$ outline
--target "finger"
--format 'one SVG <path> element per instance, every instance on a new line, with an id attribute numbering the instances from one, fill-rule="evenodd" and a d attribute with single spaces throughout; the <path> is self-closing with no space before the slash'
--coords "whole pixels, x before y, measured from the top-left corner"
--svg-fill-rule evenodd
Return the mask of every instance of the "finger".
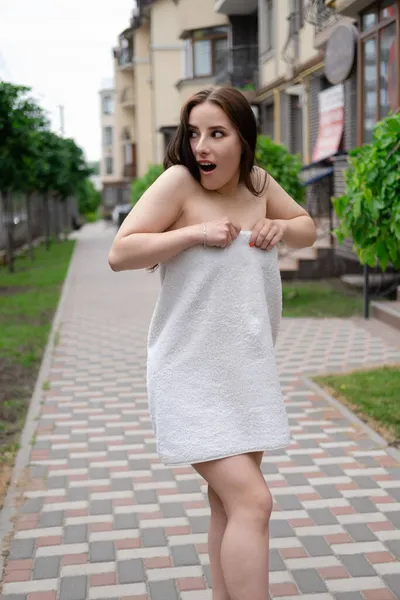
<path id="1" fill-rule="evenodd" d="M 250 241 L 250 245 L 252 246 L 256 245 L 256 242 L 264 225 L 265 224 L 256 224 L 253 229 L 251 235 Z"/>
<path id="2" fill-rule="evenodd" d="M 240 225 L 238 225 L 232 224 L 232 225 L 236 231 L 238 236 L 239 232 L 240 234 L 241 229 L 242 229 Z"/>
<path id="3" fill-rule="evenodd" d="M 257 239 L 256 237 L 255 245 L 260 248 L 265 239 L 268 235 L 271 229 L 272 226 L 269 222 L 268 224 L 264 224 L 264 225 L 258 234 Z"/>
<path id="4" fill-rule="evenodd" d="M 276 246 L 281 240 L 282 238 L 282 232 L 278 231 L 278 233 L 274 236 L 269 245 L 267 249 L 269 250 Z"/>
<path id="5" fill-rule="evenodd" d="M 236 226 L 234 224 L 230 223 L 230 233 L 232 240 L 236 239 L 238 235 L 239 231 L 238 233 Z"/>
<path id="6" fill-rule="evenodd" d="M 278 230 L 274 227 L 271 228 L 271 229 L 265 237 L 265 238 L 262 243 L 261 246 L 262 249 L 266 249 L 270 243 L 273 238 L 278 234 Z"/>

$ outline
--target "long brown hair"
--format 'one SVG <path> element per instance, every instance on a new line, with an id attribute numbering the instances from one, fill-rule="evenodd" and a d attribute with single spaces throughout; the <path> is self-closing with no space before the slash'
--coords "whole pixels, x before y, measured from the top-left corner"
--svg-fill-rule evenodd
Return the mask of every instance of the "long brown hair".
<path id="1" fill-rule="evenodd" d="M 262 185 L 259 180 L 256 187 L 254 180 L 255 171 L 254 169 L 257 138 L 257 123 L 252 108 L 243 94 L 234 88 L 230 87 L 215 88 L 209 88 L 199 91 L 188 100 L 181 110 L 180 124 L 174 137 L 168 147 L 165 159 L 163 164 L 165 169 L 177 164 L 186 166 L 194 178 L 200 182 L 201 177 L 198 165 L 191 149 L 189 131 L 189 119 L 191 111 L 194 107 L 206 102 L 210 102 L 222 109 L 229 118 L 236 129 L 242 144 L 242 153 L 240 167 L 239 182 L 245 184 L 251 193 L 257 196 L 261 196 L 265 188 L 267 177 L 265 176 Z"/>

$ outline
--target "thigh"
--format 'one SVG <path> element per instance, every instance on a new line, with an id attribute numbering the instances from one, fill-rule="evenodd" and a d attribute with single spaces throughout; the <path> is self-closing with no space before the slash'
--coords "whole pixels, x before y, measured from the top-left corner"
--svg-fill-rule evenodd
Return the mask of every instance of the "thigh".
<path id="1" fill-rule="evenodd" d="M 215 493 L 220 499 L 227 515 L 229 515 L 237 504 L 243 504 L 250 505 L 253 500 L 259 503 L 268 503 L 270 496 L 268 488 L 260 469 L 263 452 L 258 452 L 239 455 L 202 463 L 192 464 L 193 468 L 204 478 Z"/>

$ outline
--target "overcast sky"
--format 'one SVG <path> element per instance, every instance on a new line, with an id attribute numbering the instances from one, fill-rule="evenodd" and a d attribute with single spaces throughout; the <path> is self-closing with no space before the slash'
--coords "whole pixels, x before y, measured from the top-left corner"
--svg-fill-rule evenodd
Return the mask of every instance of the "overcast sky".
<path id="1" fill-rule="evenodd" d="M 59 104 L 64 105 L 66 135 L 73 138 L 84 149 L 87 160 L 100 159 L 100 131 L 99 92 L 104 80 L 113 77 L 112 49 L 117 43 L 118 36 L 129 24 L 135 0 L 0 0 L 0 78 L 14 83 L 23 84 L 33 88 L 34 95 L 42 106 L 50 112 L 53 129 L 60 131 Z"/>

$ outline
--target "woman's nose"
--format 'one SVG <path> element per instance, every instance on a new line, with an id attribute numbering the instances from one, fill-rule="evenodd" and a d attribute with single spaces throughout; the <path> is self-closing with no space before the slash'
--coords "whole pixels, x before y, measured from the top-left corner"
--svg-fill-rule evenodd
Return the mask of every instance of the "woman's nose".
<path id="1" fill-rule="evenodd" d="M 208 154 L 209 152 L 208 145 L 205 138 L 204 137 L 200 137 L 196 148 L 197 153 L 202 154 Z"/>

